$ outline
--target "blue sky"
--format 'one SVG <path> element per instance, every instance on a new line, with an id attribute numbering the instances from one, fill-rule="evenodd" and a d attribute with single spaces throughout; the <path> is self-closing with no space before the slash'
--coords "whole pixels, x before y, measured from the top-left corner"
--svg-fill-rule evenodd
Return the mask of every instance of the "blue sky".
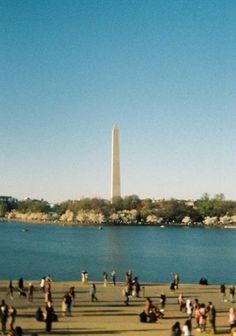
<path id="1" fill-rule="evenodd" d="M 227 199 L 236 199 L 236 139 L 235 135 L 236 127 L 236 1 L 205 0 L 193 1 L 129 0 L 85 1 L 61 0 L 15 1 L 0 1 L 0 135 L 0 194 L 22 198 L 27 197 L 44 198 L 52 202 L 83 197 L 110 198 L 111 136 L 112 123 L 118 124 L 120 136 L 121 180 L 122 196 L 136 194 L 140 197 L 197 199 L 205 192 L 211 194 L 224 193 Z"/>

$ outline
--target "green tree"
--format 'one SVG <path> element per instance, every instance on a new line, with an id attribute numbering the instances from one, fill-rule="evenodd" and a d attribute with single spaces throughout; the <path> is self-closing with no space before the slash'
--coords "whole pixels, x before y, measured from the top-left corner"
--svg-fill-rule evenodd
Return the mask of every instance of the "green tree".
<path id="1" fill-rule="evenodd" d="M 141 201 L 137 195 L 129 195 L 131 196 L 127 196 L 123 198 L 123 206 L 125 210 L 130 210 L 134 209 L 139 210 L 141 209 Z"/>
<path id="2" fill-rule="evenodd" d="M 29 199 L 25 199 L 27 200 L 20 201 L 18 207 L 20 211 L 27 212 L 40 212 L 49 213 L 51 210 L 50 206 L 48 202 L 42 199 L 43 200 Z"/>
<path id="3" fill-rule="evenodd" d="M 7 197 L 2 196 L 1 198 L 0 196 L 0 217 L 4 217 L 6 213 L 11 211 L 12 210 L 17 208 L 18 207 L 18 203 L 17 199 L 16 199 L 12 197 Z"/>

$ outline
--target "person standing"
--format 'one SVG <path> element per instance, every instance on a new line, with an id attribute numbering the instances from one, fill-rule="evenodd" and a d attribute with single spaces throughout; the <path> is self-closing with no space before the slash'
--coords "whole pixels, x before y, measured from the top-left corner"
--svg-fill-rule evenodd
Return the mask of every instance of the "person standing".
<path id="1" fill-rule="evenodd" d="M 61 309 L 62 311 L 62 316 L 66 316 L 67 308 L 66 299 L 66 295 L 64 295 L 62 301 Z"/>
<path id="2" fill-rule="evenodd" d="M 45 290 L 45 276 L 41 278 L 40 283 L 40 290 L 44 292 Z"/>
<path id="3" fill-rule="evenodd" d="M 17 313 L 16 308 L 11 305 L 9 308 L 8 312 L 9 318 L 10 331 L 11 330 L 15 329 L 14 328 L 14 326 L 16 315 Z"/>
<path id="4" fill-rule="evenodd" d="M 129 283 L 128 282 L 125 286 L 125 288 L 123 290 L 123 295 L 125 296 L 125 300 L 124 302 L 127 307 L 129 304 L 129 296 L 132 292 L 132 286 L 131 288 Z"/>
<path id="5" fill-rule="evenodd" d="M 175 272 L 173 275 L 173 282 L 176 290 L 177 288 L 178 290 L 179 284 L 179 274 Z"/>
<path id="6" fill-rule="evenodd" d="M 70 295 L 72 300 L 72 304 L 75 305 L 75 287 L 73 286 L 71 287 L 70 287 L 69 291 L 69 295 Z"/>
<path id="7" fill-rule="evenodd" d="M 108 276 L 107 272 L 104 271 L 102 275 L 103 279 L 103 283 L 104 287 L 106 287 L 108 283 Z"/>
<path id="8" fill-rule="evenodd" d="M 236 313 L 234 308 L 232 306 L 229 310 L 229 320 L 230 326 L 230 330 L 231 332 L 233 328 L 236 328 Z"/>
<path id="9" fill-rule="evenodd" d="M 208 315 L 208 318 L 212 329 L 212 333 L 215 334 L 216 334 L 216 310 L 214 306 L 210 300 L 208 303 L 207 311 Z"/>
<path id="10" fill-rule="evenodd" d="M 2 331 L 3 335 L 6 331 L 6 327 L 8 316 L 8 307 L 5 302 L 6 301 L 2 300 L 0 308 L 0 317 L 2 329 Z"/>
<path id="11" fill-rule="evenodd" d="M 178 302 L 180 311 L 184 311 L 182 310 L 186 308 L 186 303 L 182 293 L 180 293 L 178 297 Z"/>
<path id="12" fill-rule="evenodd" d="M 52 327 L 52 323 L 54 319 L 54 310 L 51 302 L 49 301 L 46 306 L 46 316 L 45 320 L 46 326 L 46 330 L 47 332 L 51 332 Z"/>
<path id="13" fill-rule="evenodd" d="M 191 332 L 192 328 L 191 324 L 191 320 L 188 319 L 188 321 L 187 319 L 182 329 L 183 331 L 183 335 L 186 336 L 191 336 Z"/>
<path id="14" fill-rule="evenodd" d="M 88 272 L 85 270 L 81 270 L 81 280 L 82 284 L 87 284 L 88 282 Z"/>
<path id="15" fill-rule="evenodd" d="M 111 273 L 112 282 L 115 287 L 116 284 L 116 271 L 113 269 Z"/>
<path id="16" fill-rule="evenodd" d="M 234 301 L 235 289 L 234 285 L 231 285 L 229 290 L 230 298 L 230 302 L 233 303 Z"/>
<path id="17" fill-rule="evenodd" d="M 52 295 L 50 289 L 49 289 L 47 290 L 46 290 L 44 295 L 45 303 L 46 305 L 48 302 L 52 302 Z"/>
<path id="18" fill-rule="evenodd" d="M 222 297 L 222 301 L 226 300 L 225 299 L 225 296 L 226 288 L 224 283 L 220 285 L 220 292 Z"/>
<path id="19" fill-rule="evenodd" d="M 24 291 L 24 282 L 22 276 L 18 281 L 18 290 L 20 298 L 22 296 L 26 297 L 26 293 Z"/>
<path id="20" fill-rule="evenodd" d="M 32 283 L 30 281 L 28 288 L 28 302 L 33 302 L 33 297 L 34 287 Z"/>
<path id="21" fill-rule="evenodd" d="M 132 284 L 133 279 L 132 272 L 130 269 L 127 273 L 126 271 L 125 282 L 131 284 Z"/>
<path id="22" fill-rule="evenodd" d="M 194 310 L 194 315 L 196 322 L 196 328 L 199 329 L 200 327 L 200 322 L 199 324 L 200 318 L 200 305 L 201 304 L 197 303 Z"/>
<path id="23" fill-rule="evenodd" d="M 206 309 L 205 304 L 201 304 L 199 310 L 199 324 L 200 330 L 201 332 L 205 332 L 206 326 Z"/>
<path id="24" fill-rule="evenodd" d="M 68 316 L 71 316 L 71 312 L 72 298 L 69 292 L 65 295 L 66 312 L 67 317 Z"/>
<path id="25" fill-rule="evenodd" d="M 188 317 L 188 319 L 191 321 L 192 320 L 193 308 L 191 300 L 188 298 L 186 301 L 186 309 Z"/>
<path id="26" fill-rule="evenodd" d="M 140 297 L 139 292 L 140 294 L 141 287 L 139 283 L 138 277 L 134 277 L 134 278 L 132 282 L 132 296 L 139 298 Z"/>

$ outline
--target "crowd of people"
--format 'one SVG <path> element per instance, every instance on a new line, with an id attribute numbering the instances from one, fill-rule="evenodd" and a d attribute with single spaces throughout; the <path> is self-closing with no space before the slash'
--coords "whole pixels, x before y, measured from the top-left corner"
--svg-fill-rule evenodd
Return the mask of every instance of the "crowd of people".
<path id="1" fill-rule="evenodd" d="M 216 323 L 216 309 L 214 305 L 211 301 L 208 301 L 208 304 L 200 303 L 196 297 L 193 302 L 190 298 L 184 298 L 183 294 L 179 293 L 178 300 L 179 310 L 186 313 L 187 317 L 186 321 L 182 329 L 178 320 L 172 327 L 171 332 L 171 336 L 181 336 L 179 335 L 187 336 L 191 336 L 193 327 L 192 323 L 192 319 L 195 319 L 195 328 L 202 333 L 206 331 L 206 326 L 208 321 L 211 330 L 211 334 L 217 334 Z M 227 294 L 226 296 L 227 288 L 223 282 L 220 286 L 221 301 L 226 302 L 234 303 L 235 288 L 234 285 L 229 286 L 228 290 L 229 294 L 229 299 L 227 299 Z M 232 336 L 236 336 L 236 311 L 234 307 L 230 307 L 229 312 L 229 317 L 228 319 L 230 332 Z"/>
<path id="2" fill-rule="evenodd" d="M 216 318 L 217 314 L 216 309 L 211 300 L 206 303 L 199 302 L 198 298 L 186 297 L 179 290 L 180 279 L 178 273 L 173 273 L 170 286 L 170 295 L 174 293 L 178 292 L 177 303 L 179 307 L 179 311 L 185 314 L 186 319 L 184 324 L 181 326 L 179 321 L 176 321 L 171 328 L 171 336 L 191 336 L 194 329 L 202 333 L 206 332 L 206 326 L 210 327 L 212 335 L 217 333 L 216 324 Z M 40 291 L 44 300 L 44 307 L 38 307 L 35 313 L 35 320 L 45 323 L 45 331 L 51 333 L 53 322 L 58 322 L 58 310 L 56 314 L 53 304 L 52 286 L 53 284 L 51 276 L 49 275 L 41 278 L 39 286 L 35 287 L 31 281 L 25 286 L 23 278 L 18 279 L 17 286 L 13 287 L 13 283 L 10 279 L 6 293 L 6 297 L 10 302 L 14 301 L 16 294 L 20 298 L 25 298 L 29 303 L 33 303 L 35 290 Z M 130 303 L 130 298 L 140 298 L 140 291 L 144 299 L 144 309 L 139 315 L 140 322 L 150 323 L 154 323 L 168 315 L 168 308 L 166 312 L 166 302 L 170 302 L 164 291 L 158 294 L 159 303 L 154 303 L 151 297 L 145 297 L 145 288 L 141 286 L 137 276 L 133 276 L 132 270 L 126 272 L 124 280 L 125 285 L 122 292 L 124 297 L 124 303 L 127 307 Z M 15 307 L 11 304 L 7 304 L 3 298 L 0 307 L 0 318 L 2 334 L 7 334 L 8 329 L 8 336 L 23 336 L 23 331 L 20 326 L 15 326 L 17 311 Z M 61 317 L 71 316 L 72 307 L 75 303 L 76 291 L 74 286 L 68 289 L 61 299 Z M 98 301 L 96 283 L 88 283 L 88 272 L 85 270 L 81 270 L 81 280 L 82 284 L 89 285 L 88 292 L 88 298 L 92 303 Z M 222 283 L 219 290 L 222 302 L 227 302 L 234 303 L 235 287 L 232 285 L 228 287 Z M 104 287 L 116 286 L 116 271 L 113 269 L 110 274 L 104 271 L 101 275 L 101 279 Z M 232 336 L 236 336 L 236 312 L 234 307 L 230 307 L 228 316 L 229 328 Z M 37 336 L 34 332 L 32 335 Z"/>

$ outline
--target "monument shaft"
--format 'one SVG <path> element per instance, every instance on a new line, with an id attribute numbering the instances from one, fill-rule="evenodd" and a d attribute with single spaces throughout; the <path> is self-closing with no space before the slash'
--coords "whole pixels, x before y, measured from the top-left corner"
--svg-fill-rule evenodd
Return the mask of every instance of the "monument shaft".
<path id="1" fill-rule="evenodd" d="M 117 197 L 121 197 L 120 186 L 120 170 L 119 151 L 119 131 L 117 126 L 113 124 L 112 131 L 112 158 L 111 177 L 111 202 Z"/>

